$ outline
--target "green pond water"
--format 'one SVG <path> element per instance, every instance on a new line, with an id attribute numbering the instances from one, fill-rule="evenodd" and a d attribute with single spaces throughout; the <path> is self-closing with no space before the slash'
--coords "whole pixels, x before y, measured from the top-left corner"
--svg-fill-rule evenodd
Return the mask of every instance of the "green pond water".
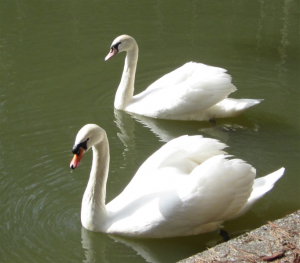
<path id="1" fill-rule="evenodd" d="M 0 262 L 103 262 L 107 263 L 122 262 L 176 262 L 223 241 L 217 233 L 157 240 L 124 238 L 86 231 L 81 225 L 80 218 L 81 200 L 88 178 L 92 155 L 89 151 L 78 169 L 70 173 L 69 163 L 72 157 L 71 151 L 77 131 L 86 123 L 96 123 L 106 130 L 109 138 L 111 159 L 107 190 L 107 201 L 111 200 L 123 190 L 145 159 L 171 139 L 184 134 L 200 134 L 206 137 L 217 139 L 229 145 L 227 152 L 255 166 L 259 177 L 286 166 L 286 173 L 271 192 L 262 199 L 245 215 L 223 225 L 232 238 L 294 211 L 300 208 L 300 118 L 299 4 L 298 0 L 200 1 L 193 0 L 179 1 L 118 1 L 84 0 L 46 1 L 3 0 L 0 4 L 0 238 Z M 265 101 L 235 118 L 218 120 L 215 127 L 209 122 L 191 122 L 156 120 L 134 116 L 122 112 L 114 111 L 113 104 L 115 93 L 121 77 L 125 54 L 120 54 L 105 63 L 104 59 L 114 38 L 122 34 L 133 35 L 139 44 L 139 59 L 134 93 L 139 93 L 158 78 L 189 61 L 195 61 L 227 69 L 238 89 L 231 97 L 261 99 Z"/>

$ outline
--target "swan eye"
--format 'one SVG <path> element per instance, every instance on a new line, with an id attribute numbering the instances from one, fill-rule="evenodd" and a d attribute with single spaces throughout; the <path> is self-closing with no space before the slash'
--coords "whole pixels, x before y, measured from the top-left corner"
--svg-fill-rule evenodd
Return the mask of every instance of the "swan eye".
<path id="1" fill-rule="evenodd" d="M 113 49 L 116 49 L 118 53 L 119 51 L 119 45 L 122 43 L 120 42 L 117 43 L 111 46 L 111 51 L 113 51 Z"/>
<path id="2" fill-rule="evenodd" d="M 88 138 L 87 140 L 78 144 L 73 146 L 72 153 L 78 155 L 80 154 L 80 148 L 84 148 L 82 149 L 87 150 L 87 141 L 90 139 Z"/>

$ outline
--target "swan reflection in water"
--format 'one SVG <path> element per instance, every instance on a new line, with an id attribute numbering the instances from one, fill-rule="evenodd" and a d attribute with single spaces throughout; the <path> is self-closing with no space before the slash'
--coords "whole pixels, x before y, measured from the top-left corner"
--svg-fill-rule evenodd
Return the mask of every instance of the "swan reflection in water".
<path id="1" fill-rule="evenodd" d="M 132 255 L 138 255 L 143 258 L 146 262 L 155 263 L 175 262 L 182 259 L 205 250 L 207 247 L 211 247 L 224 241 L 217 232 L 202 234 L 203 235 L 176 238 L 160 239 L 145 239 L 129 238 L 113 235 L 91 232 L 82 227 L 81 231 L 82 245 L 85 257 L 84 263 L 104 262 L 102 263 L 117 262 L 113 257 L 121 258 L 119 257 L 125 258 L 129 255 L 131 256 L 127 262 L 131 262 Z M 114 251 L 118 249 L 122 251 L 122 256 Z M 125 245 L 126 247 L 119 247 Z"/>
<path id="2" fill-rule="evenodd" d="M 157 263 L 176 262 L 183 259 L 204 251 L 208 248 L 213 247 L 224 242 L 223 238 L 219 235 L 217 231 L 194 236 L 160 239 L 147 239 L 129 238 L 121 236 L 92 232 L 82 227 L 81 231 L 82 247 L 84 251 L 85 259 L 82 263 L 91 263 L 100 262 L 102 263 L 117 262 L 121 256 L 123 259 L 128 258 L 128 260 L 122 262 L 135 262 L 132 258 L 134 254 L 137 257 L 142 257 L 146 262 L 153 263 Z M 232 224 L 236 230 L 230 232 L 231 237 L 233 238 L 252 230 L 256 226 L 252 219 L 256 217 L 256 214 L 249 210 L 248 214 L 251 219 L 247 224 L 247 229 L 245 229 L 244 217 L 239 223 L 237 228 L 237 222 L 228 222 L 227 225 Z M 115 251 L 121 251 L 120 253 L 116 253 Z"/>
<path id="3" fill-rule="evenodd" d="M 259 130 L 259 126 L 244 116 L 238 118 L 222 119 L 218 119 L 216 123 L 206 122 L 184 121 L 185 122 L 179 121 L 155 119 L 114 109 L 115 118 L 115 122 L 121 133 L 118 133 L 118 136 L 128 150 L 134 150 L 135 144 L 135 124 L 134 119 L 149 129 L 163 142 L 167 142 L 182 135 L 189 134 L 194 135 L 199 134 L 217 139 L 223 142 L 228 142 L 230 132 L 250 130 L 255 132 Z"/>

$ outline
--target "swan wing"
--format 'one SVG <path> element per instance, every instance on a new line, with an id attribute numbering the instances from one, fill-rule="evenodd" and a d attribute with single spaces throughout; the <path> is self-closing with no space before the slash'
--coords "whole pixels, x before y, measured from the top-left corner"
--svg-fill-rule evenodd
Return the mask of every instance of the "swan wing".
<path id="1" fill-rule="evenodd" d="M 122 193 L 109 203 L 111 209 L 119 207 L 125 203 L 129 203 L 143 196 L 155 193 L 158 195 L 162 192 L 179 187 L 183 180 L 185 180 L 198 165 L 213 156 L 219 155 L 225 153 L 221 150 L 228 146 L 214 139 L 204 138 L 200 135 L 194 136 L 189 136 L 185 135 L 177 138 L 170 141 L 149 157 L 140 167 L 131 181 L 127 186 Z"/>
<path id="2" fill-rule="evenodd" d="M 173 115 L 178 115 L 185 114 L 192 112 L 205 110 L 226 98 L 232 92 L 236 90 L 235 86 L 231 82 L 231 76 L 227 74 L 225 69 L 214 67 L 199 63 L 190 62 L 158 79 L 143 92 L 133 97 L 132 102 L 127 106 L 126 110 L 132 112 L 152 117 L 163 118 Z"/>
<path id="3" fill-rule="evenodd" d="M 253 204 L 261 198 L 274 187 L 275 183 L 282 177 L 286 169 L 282 167 L 282 168 L 270 174 L 263 177 L 258 178 L 254 180 L 253 190 L 247 202 L 237 213 L 232 216 L 229 220 L 231 220 L 240 216 L 246 213 L 253 205 Z"/>
<path id="4" fill-rule="evenodd" d="M 118 213 L 118 218 L 112 226 L 111 231 L 125 225 L 129 226 L 129 233 L 133 228 L 147 236 L 147 231 L 151 232 L 153 236 L 161 237 L 166 236 L 189 235 L 211 231 L 217 229 L 222 222 L 236 214 L 246 203 L 252 191 L 253 181 L 255 177 L 255 168 L 238 159 L 227 160 L 228 156 L 221 153 L 225 145 L 214 140 L 198 138 L 202 136 L 182 136 L 179 140 L 199 139 L 198 143 L 202 143 L 208 151 L 207 156 L 194 150 L 192 144 L 176 150 L 176 138 L 174 145 L 166 145 L 165 150 L 170 147 L 173 151 L 168 156 L 173 159 L 164 158 L 155 164 L 151 161 L 152 157 L 162 157 L 160 150 L 150 157 L 141 167 L 134 178 L 122 193 L 106 206 L 111 214 Z M 185 152 L 186 161 L 181 161 L 177 154 L 181 155 Z M 119 210 L 126 206 L 126 214 L 124 210 Z"/>
<path id="5" fill-rule="evenodd" d="M 147 215 L 148 222 L 151 222 L 152 231 L 158 236 L 167 236 L 192 235 L 216 230 L 222 223 L 240 210 L 244 206 L 252 191 L 253 181 L 255 177 L 255 169 L 241 160 L 237 159 L 228 160 L 226 155 L 218 155 L 210 158 L 195 168 L 186 180 L 182 180 L 177 188 L 166 190 L 156 197 L 156 207 L 150 206 L 152 209 Z M 150 209 L 144 210 L 144 215 Z"/>
<path id="6" fill-rule="evenodd" d="M 232 159 L 228 160 L 226 155 L 218 155 L 207 160 L 202 164 L 194 169 L 190 176 L 177 190 L 178 195 L 177 202 L 171 207 L 166 206 L 165 213 L 170 218 L 177 218 L 183 224 L 195 225 L 224 221 L 240 210 L 246 203 L 252 191 L 253 182 L 256 175 L 255 169 L 250 165 L 239 159 Z"/>

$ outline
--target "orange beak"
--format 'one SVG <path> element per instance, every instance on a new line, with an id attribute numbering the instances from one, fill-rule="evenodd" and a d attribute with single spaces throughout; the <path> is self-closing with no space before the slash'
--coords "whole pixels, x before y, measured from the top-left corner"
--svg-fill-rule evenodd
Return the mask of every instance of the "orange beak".
<path id="1" fill-rule="evenodd" d="M 80 163 L 81 160 L 85 152 L 86 151 L 82 148 L 80 148 L 80 152 L 79 155 L 75 154 L 74 155 L 70 163 L 70 168 L 73 169 L 77 168 Z"/>

